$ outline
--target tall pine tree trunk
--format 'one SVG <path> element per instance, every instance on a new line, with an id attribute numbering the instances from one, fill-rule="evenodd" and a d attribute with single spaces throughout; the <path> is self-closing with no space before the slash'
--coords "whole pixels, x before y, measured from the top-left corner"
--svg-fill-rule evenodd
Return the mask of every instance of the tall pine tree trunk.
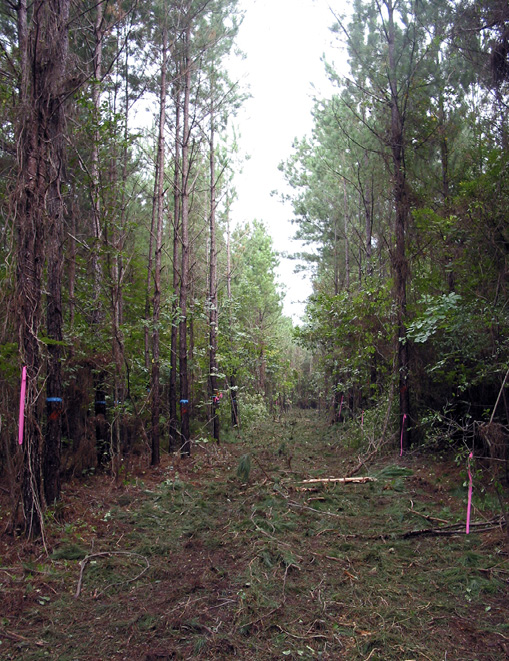
<path id="1" fill-rule="evenodd" d="M 350 246 L 348 230 L 348 204 L 346 184 L 346 181 L 343 177 L 343 185 L 344 207 L 344 225 L 345 247 L 345 282 L 347 293 L 350 289 Z"/>
<path id="2" fill-rule="evenodd" d="M 144 317 L 145 321 L 144 332 L 144 358 L 145 368 L 147 372 L 150 370 L 150 328 L 149 330 L 151 301 L 153 263 L 154 241 L 156 222 L 157 201 L 156 194 L 156 185 L 155 183 L 152 205 L 151 221 L 149 235 L 149 242 L 147 260 L 147 274 L 145 298 L 145 304 Z M 155 178 L 155 182 L 158 182 L 159 172 L 159 162 L 156 155 Z"/>
<path id="3" fill-rule="evenodd" d="M 93 290 L 93 301 L 92 324 L 96 326 L 100 323 L 102 316 L 102 311 L 100 303 L 100 298 L 102 282 L 102 271 L 99 252 L 100 252 L 102 237 L 99 168 L 99 152 L 100 134 L 99 130 L 100 114 L 100 82 L 102 74 L 103 21 L 104 11 L 104 0 L 99 0 L 96 7 L 96 17 L 94 29 L 95 37 L 93 60 L 92 101 L 95 127 L 91 157 L 90 171 L 91 177 L 92 219 L 94 239 L 94 247 L 92 253 Z"/>
<path id="4" fill-rule="evenodd" d="M 42 439 L 39 383 L 42 361 L 38 336 L 41 320 L 41 299 L 45 250 L 57 250 L 48 260 L 47 305 L 47 331 L 51 339 L 58 343 L 61 339 L 62 326 L 61 293 L 63 217 L 63 204 L 60 187 L 62 175 L 65 120 L 62 104 L 65 97 L 65 68 L 67 64 L 69 0 L 50 0 L 33 4 L 30 24 L 25 0 L 18 3 L 18 31 L 21 63 L 19 123 L 17 131 L 18 157 L 18 179 L 14 198 L 17 235 L 17 296 L 19 315 L 20 349 L 23 363 L 27 366 L 27 397 L 25 431 L 23 447 L 24 463 L 22 491 L 26 530 L 28 535 L 37 535 L 44 529 L 42 520 L 44 505 L 41 468 Z M 43 458 L 44 485 L 47 490 L 47 500 L 53 501 L 59 494 L 60 420 L 56 416 L 48 422 Z M 62 390 L 60 356 L 60 346 L 52 341 L 48 355 L 47 392 L 49 417 L 61 408 Z"/>
<path id="5" fill-rule="evenodd" d="M 71 206 L 69 222 L 67 260 L 68 264 L 67 273 L 68 300 L 69 302 L 69 318 L 68 327 L 72 330 L 74 329 L 76 305 L 75 295 L 76 281 L 77 251 L 76 243 L 76 218 L 78 211 L 74 203 L 71 202 Z M 72 355 L 74 347 L 70 347 L 70 354 Z"/>
<path id="6" fill-rule="evenodd" d="M 392 158 L 393 190 L 395 209 L 395 232 L 396 246 L 392 258 L 394 276 L 397 317 L 397 355 L 398 359 L 400 436 L 404 447 L 408 447 L 410 442 L 409 428 L 410 404 L 409 381 L 409 351 L 407 339 L 406 319 L 407 309 L 406 289 L 408 274 L 408 264 L 405 244 L 406 232 L 409 210 L 404 157 L 404 119 L 401 112 L 397 81 L 397 68 L 395 56 L 395 29 L 393 0 L 387 0 L 386 5 L 388 12 L 388 27 L 387 36 L 388 42 L 391 115 L 390 134 L 390 145 Z"/>
<path id="7" fill-rule="evenodd" d="M 165 145 L 164 134 L 166 119 L 166 93 L 167 43 L 167 29 L 164 25 L 162 37 L 162 55 L 160 89 L 160 106 L 157 157 L 157 168 L 158 174 L 155 185 L 156 189 L 154 196 L 157 206 L 157 215 L 154 262 L 154 278 L 152 350 L 152 419 L 151 442 L 151 465 L 157 465 L 160 461 L 160 359 L 159 334 L 161 291 L 161 267 L 164 205 L 164 185 Z"/>
<path id="8" fill-rule="evenodd" d="M 217 409 L 219 402 L 217 387 L 217 377 L 218 319 L 217 272 L 216 227 L 216 196 L 215 163 L 215 129 L 214 125 L 215 119 L 213 101 L 211 103 L 209 154 L 210 180 L 210 260 L 209 283 L 209 390 L 213 437 L 219 444 L 220 438 L 219 418 L 217 414 Z M 211 95 L 214 91 L 212 85 Z"/>
<path id="9" fill-rule="evenodd" d="M 177 71 L 177 79 L 174 87 L 175 123 L 175 143 L 174 166 L 173 193 L 174 206 L 173 213 L 173 224 L 172 277 L 173 290 L 172 315 L 172 323 L 170 339 L 170 371 L 169 394 L 169 449 L 173 450 L 177 447 L 179 435 L 177 413 L 177 365 L 178 343 L 178 326 L 177 322 L 178 308 L 178 296 L 180 284 L 179 267 L 179 260 L 181 197 L 181 142 L 180 109 L 181 100 L 179 78 L 179 71 Z"/>
<path id="10" fill-rule="evenodd" d="M 232 271 L 231 266 L 231 243 L 230 220 L 229 212 L 230 210 L 230 201 L 228 198 L 227 207 L 227 296 L 229 303 L 229 328 L 231 331 L 232 323 L 231 304 L 232 300 L 231 281 L 231 275 Z M 233 427 L 240 426 L 240 421 L 238 407 L 237 394 L 236 371 L 234 367 L 230 372 L 229 385 L 231 412 L 231 423 Z"/>
<path id="11" fill-rule="evenodd" d="M 183 120 L 182 169 L 181 235 L 181 269 L 180 306 L 181 320 L 179 326 L 179 357 L 181 412 L 181 454 L 188 457 L 191 453 L 190 434 L 189 395 L 188 354 L 187 342 L 189 275 L 189 206 L 190 162 L 189 156 L 190 142 L 190 97 L 191 75 L 190 46 L 190 26 L 188 25 L 185 32 L 184 55 L 184 87 Z"/>
<path id="12" fill-rule="evenodd" d="M 92 93 L 93 121 L 95 126 L 91 154 L 90 175 L 91 179 L 92 227 L 94 242 L 92 252 L 92 270 L 93 286 L 92 295 L 93 303 L 91 315 L 91 326 L 96 334 L 104 318 L 104 310 L 101 298 L 103 282 L 103 272 L 101 260 L 101 251 L 103 236 L 100 182 L 100 153 L 101 89 L 104 25 L 104 12 L 105 0 L 99 0 L 96 6 L 96 13 L 94 27 L 94 51 L 92 60 L 93 70 Z M 98 371 L 94 374 L 94 383 L 95 399 L 94 404 L 97 459 L 99 464 L 104 461 L 108 454 L 106 420 L 106 395 L 104 387 L 104 370 Z"/>
<path id="13" fill-rule="evenodd" d="M 123 75 L 125 82 L 123 116 L 123 135 L 119 141 L 115 134 L 110 157 L 109 180 L 109 189 L 113 192 L 120 190 L 120 199 L 112 199 L 111 208 L 118 217 L 118 221 L 110 223 L 110 235 L 107 239 L 107 253 L 109 265 L 111 330 L 112 353 L 114 366 L 113 383 L 113 397 L 115 414 L 111 424 L 110 434 L 112 455 L 111 459 L 112 471 L 118 479 L 120 464 L 120 454 L 122 439 L 125 435 L 124 417 L 121 406 L 125 397 L 125 386 L 123 378 L 124 356 L 124 343 L 121 329 L 123 310 L 122 284 L 123 276 L 123 262 L 122 258 L 125 240 L 126 212 L 126 185 L 129 154 L 128 147 L 129 81 L 128 74 L 129 48 L 125 43 L 125 59 L 123 65 L 120 58 L 117 59 L 117 77 Z M 113 92 L 113 112 L 117 115 L 117 86 Z M 119 180 L 118 163 L 122 161 L 121 176 Z M 117 53 L 120 49 L 119 35 L 117 31 Z M 116 213 L 117 205 L 121 207 Z M 120 73 L 121 68 L 125 69 Z"/>

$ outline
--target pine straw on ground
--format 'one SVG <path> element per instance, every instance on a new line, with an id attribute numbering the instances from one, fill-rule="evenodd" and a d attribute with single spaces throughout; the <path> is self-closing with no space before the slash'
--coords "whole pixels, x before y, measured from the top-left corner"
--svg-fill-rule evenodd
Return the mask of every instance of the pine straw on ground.
<path id="1" fill-rule="evenodd" d="M 189 461 L 165 454 L 158 469 L 149 469 L 144 461 L 116 479 L 103 474 L 66 483 L 60 503 L 47 514 L 47 554 L 42 546 L 3 534 L 0 540 L 0 659 L 156 660 L 173 659 L 395 659 L 443 659 L 495 661 L 509 656 L 508 596 L 509 563 L 504 531 L 495 525 L 483 533 L 405 537 L 409 531 L 447 527 L 464 520 L 466 492 L 459 469 L 452 462 L 419 456 L 378 458 L 368 471 L 378 481 L 362 484 L 327 484 L 309 489 L 303 479 L 345 475 L 358 458 L 338 443 L 338 434 L 312 413 L 260 426 L 251 435 L 217 446 L 199 445 Z M 474 501 L 474 522 L 494 520 L 498 513 L 481 493 Z M 239 479 L 236 468 L 248 452 L 252 468 Z"/>

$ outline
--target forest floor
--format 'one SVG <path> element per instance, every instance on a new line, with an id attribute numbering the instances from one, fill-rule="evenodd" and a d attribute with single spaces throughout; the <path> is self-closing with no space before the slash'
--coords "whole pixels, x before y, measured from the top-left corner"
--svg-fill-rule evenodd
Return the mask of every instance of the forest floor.
<path id="1" fill-rule="evenodd" d="M 491 523 L 497 515 L 496 499 L 474 487 L 473 530 L 468 536 L 463 533 L 466 507 L 465 471 L 448 458 L 414 453 L 400 457 L 396 448 L 358 472 L 378 479 L 364 483 L 309 485 L 303 479 L 345 476 L 358 462 L 357 452 L 350 448 L 340 426 L 330 427 L 317 412 L 294 412 L 218 447 L 203 443 L 194 447 L 191 460 L 165 454 L 158 469 L 149 469 L 145 458 L 123 470 L 117 480 L 105 474 L 70 480 L 64 486 L 61 502 L 47 514 L 46 547 L 4 534 L 9 515 L 7 501 L 1 503 L 0 538 L 0 659 L 110 660 L 223 659 L 297 659 L 494 661 L 509 658 L 509 559 L 506 532 Z"/>

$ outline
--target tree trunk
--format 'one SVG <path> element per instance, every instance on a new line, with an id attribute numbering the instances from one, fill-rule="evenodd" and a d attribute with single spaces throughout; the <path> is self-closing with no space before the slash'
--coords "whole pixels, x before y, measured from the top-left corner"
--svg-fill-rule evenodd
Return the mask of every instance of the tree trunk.
<path id="1" fill-rule="evenodd" d="M 170 372 L 169 395 L 169 449 L 173 450 L 177 447 L 179 435 L 177 413 L 177 364 L 178 326 L 177 322 L 178 308 L 178 294 L 180 285 L 179 266 L 179 257 L 181 198 L 181 184 L 182 180 L 181 171 L 181 142 L 180 110 L 181 98 L 179 80 L 177 71 L 177 80 L 175 84 L 175 144 L 174 167 L 173 196 L 174 200 L 173 221 L 173 264 L 172 268 L 173 286 L 172 321 L 170 344 Z"/>
<path id="2" fill-rule="evenodd" d="M 181 231 L 181 271 L 180 306 L 181 320 L 179 326 L 179 351 L 181 422 L 181 454 L 188 457 L 191 453 L 190 434 L 188 361 L 187 338 L 187 328 L 188 324 L 187 315 L 189 280 L 189 182 L 190 168 L 189 159 L 190 137 L 190 94 L 191 76 L 190 47 L 190 26 L 188 26 L 185 33 L 184 56 L 184 88 L 183 121 L 182 168 Z"/>
<path id="3" fill-rule="evenodd" d="M 217 414 L 217 408 L 219 404 L 219 394 L 217 388 L 217 356 L 218 340 L 217 335 L 218 313 L 217 278 L 216 224 L 216 191 L 215 168 L 215 141 L 214 124 L 215 120 L 213 102 L 211 103 L 209 155 L 210 163 L 210 261 L 209 284 L 209 391 L 213 437 L 218 444 L 220 440 L 219 418 Z M 211 95 L 215 91 L 212 86 Z"/>
<path id="4" fill-rule="evenodd" d="M 154 247 L 154 238 L 156 223 L 156 212 L 157 208 L 156 189 L 156 184 L 154 186 L 154 193 L 152 203 L 152 207 L 151 222 L 149 234 L 149 243 L 147 259 L 147 277 L 146 284 L 145 307 L 144 314 L 145 318 L 144 337 L 144 356 L 145 368 L 148 373 L 150 367 L 150 332 L 149 328 L 150 312 L 150 305 L 152 286 L 153 255 Z M 155 179 L 157 183 L 159 176 L 159 161 L 156 156 Z"/>
<path id="5" fill-rule="evenodd" d="M 409 380 L 409 351 L 407 339 L 406 318 L 406 286 L 408 274 L 408 264 L 406 256 L 405 240 L 406 228 L 409 211 L 409 204 L 406 185 L 406 178 L 404 158 L 404 122 L 399 105 L 396 70 L 395 51 L 395 39 L 394 8 L 392 0 L 388 0 L 386 4 L 388 11 L 388 30 L 389 74 L 391 109 L 390 144 L 392 158 L 393 180 L 393 192 L 395 207 L 395 232 L 396 246 L 392 258 L 394 277 L 397 314 L 397 345 L 399 389 L 400 436 L 402 440 L 403 447 L 408 447 L 410 443 L 409 427 L 410 405 Z"/>
<path id="6" fill-rule="evenodd" d="M 159 129 L 157 153 L 158 175 L 156 180 L 154 197 L 157 202 L 157 215 L 154 263 L 154 278 L 152 352 L 152 420 L 151 465 L 157 465 L 160 461 L 160 360 L 159 337 L 160 308 L 161 292 L 161 267 L 164 207 L 164 183 L 165 149 L 164 133 L 166 120 L 166 93 L 167 43 L 167 29 L 164 25 L 162 37 L 162 56 L 160 90 L 160 106 Z"/>
<path id="7" fill-rule="evenodd" d="M 228 198 L 227 207 L 227 289 L 227 297 L 230 304 L 229 307 L 229 328 L 232 329 L 231 306 L 232 297 L 231 286 L 231 244 L 230 221 L 229 214 L 230 206 L 230 202 Z M 231 409 L 231 423 L 233 427 L 239 427 L 240 423 L 237 398 L 237 392 L 236 373 L 235 369 L 232 369 L 229 380 L 230 403 Z"/>
<path id="8" fill-rule="evenodd" d="M 38 384 L 42 363 L 38 336 L 41 320 L 41 298 L 45 250 L 53 250 L 48 263 L 47 302 L 47 331 L 51 341 L 48 352 L 47 395 L 48 420 L 44 450 L 44 485 L 47 490 L 47 500 L 52 502 L 59 496 L 60 442 L 60 420 L 62 393 L 60 345 L 62 334 L 61 286 L 62 270 L 63 206 L 60 188 L 62 175 L 65 120 L 62 103 L 65 96 L 65 68 L 67 64 L 69 0 L 51 0 L 33 5 L 30 29 L 26 1 L 21 0 L 17 8 L 21 71 L 17 136 L 19 169 L 15 197 L 17 240 L 17 295 L 19 315 L 19 343 L 22 360 L 27 367 L 26 421 L 23 447 L 24 463 L 22 492 L 26 531 L 28 535 L 37 535 L 42 531 L 44 502 L 42 491 L 41 458 L 42 440 L 40 419 L 42 413 Z"/>
<path id="9" fill-rule="evenodd" d="M 362 206 L 364 210 L 365 230 L 365 247 L 364 249 L 366 265 L 365 272 L 369 279 L 373 275 L 372 252 L 373 217 L 374 195 L 374 186 L 373 175 L 368 172 L 369 162 L 368 153 L 364 154 L 364 168 L 368 178 L 367 186 L 363 186 L 359 172 L 359 183 Z"/>
<path id="10" fill-rule="evenodd" d="M 76 216 L 78 212 L 73 203 L 70 215 L 69 223 L 70 225 L 68 233 L 68 259 L 67 280 L 69 307 L 69 328 L 72 332 L 74 328 L 76 304 L 75 296 L 76 274 L 76 263 L 77 257 L 76 238 Z M 73 347 L 70 347 L 70 353 L 73 354 Z"/>
<path id="11" fill-rule="evenodd" d="M 102 237 L 99 168 L 99 153 L 100 133 L 99 129 L 100 117 L 100 82 L 102 74 L 103 19 L 104 13 L 104 0 L 100 0 L 96 7 L 96 19 L 94 29 L 95 38 L 93 62 L 92 102 L 93 106 L 95 128 L 91 156 L 90 172 L 91 176 L 92 220 L 93 225 L 94 243 L 92 254 L 93 288 L 93 301 L 92 324 L 96 326 L 100 323 L 102 316 L 102 311 L 100 303 L 100 298 L 102 282 L 102 270 L 99 255 Z"/>
<path id="12" fill-rule="evenodd" d="M 344 225 L 345 247 L 345 278 L 346 289 L 348 293 L 350 289 L 350 250 L 349 246 L 348 225 L 348 202 L 347 197 L 346 182 L 343 178 L 344 209 Z"/>
<path id="13" fill-rule="evenodd" d="M 100 325 L 104 318 L 104 311 L 101 299 L 101 294 L 103 283 L 103 271 L 100 256 L 103 235 L 100 182 L 100 152 L 101 92 L 102 64 L 104 29 L 104 10 L 105 0 L 99 0 L 96 6 L 96 14 L 94 28 L 94 51 L 92 61 L 93 69 L 92 96 L 94 131 L 91 155 L 90 175 L 93 235 L 94 243 L 92 251 L 93 305 L 91 315 L 91 326 L 97 334 Z M 94 375 L 94 404 L 96 439 L 96 448 L 99 465 L 108 458 L 109 448 L 106 418 L 106 396 L 104 388 L 105 373 L 102 371 Z"/>
<path id="14" fill-rule="evenodd" d="M 124 274 L 122 257 L 125 241 L 126 213 L 126 185 L 129 154 L 128 143 L 129 83 L 128 75 L 129 67 L 129 48 L 126 42 L 123 77 L 125 81 L 123 119 L 123 146 L 120 152 L 122 161 L 120 193 L 120 198 L 114 202 L 114 208 L 120 205 L 119 221 L 111 223 L 111 238 L 107 253 L 111 261 L 110 266 L 110 282 L 112 353 L 114 365 L 113 385 L 114 417 L 111 424 L 112 470 L 115 476 L 119 477 L 121 442 L 128 436 L 122 406 L 125 397 L 124 370 L 124 342 L 121 329 L 123 313 L 122 283 Z M 118 165 L 120 157 L 119 152 L 119 143 L 115 137 L 113 148 L 110 158 L 110 187 L 111 191 L 117 191 L 119 187 Z M 117 94 L 115 88 L 113 110 L 116 114 L 116 102 Z M 122 67 L 120 57 L 117 61 L 118 70 Z M 119 36 L 117 32 L 117 49 Z"/>
<path id="15" fill-rule="evenodd" d="M 333 270 L 333 288 L 334 294 L 336 297 L 339 293 L 340 287 L 340 274 L 339 261 L 338 238 L 338 219 L 335 213 L 334 216 L 334 235 L 333 242 L 334 240 L 333 257 L 334 261 Z"/>

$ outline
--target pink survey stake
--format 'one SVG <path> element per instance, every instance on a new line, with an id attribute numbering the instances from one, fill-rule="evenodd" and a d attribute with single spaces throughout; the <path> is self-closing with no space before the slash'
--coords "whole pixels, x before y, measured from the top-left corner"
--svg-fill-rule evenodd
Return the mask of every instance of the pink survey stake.
<path id="1" fill-rule="evenodd" d="M 20 395 L 19 416 L 19 430 L 18 441 L 20 445 L 23 443 L 24 419 L 25 400 L 26 392 L 26 387 L 27 369 L 25 365 L 22 370 L 21 389 Z"/>

